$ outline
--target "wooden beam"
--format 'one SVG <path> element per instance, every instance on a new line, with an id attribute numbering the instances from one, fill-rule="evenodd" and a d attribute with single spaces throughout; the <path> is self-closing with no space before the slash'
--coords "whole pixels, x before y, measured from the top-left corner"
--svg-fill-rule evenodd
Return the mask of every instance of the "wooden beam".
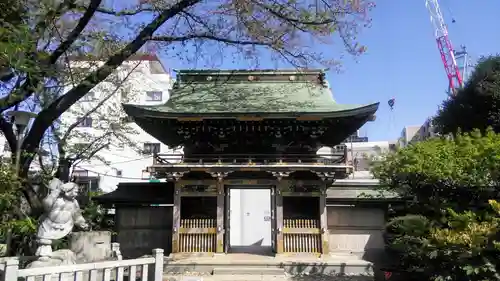
<path id="1" fill-rule="evenodd" d="M 177 120 L 181 122 L 196 122 L 203 121 L 203 118 L 201 117 L 178 117 Z"/>
<path id="2" fill-rule="evenodd" d="M 269 186 L 276 185 L 278 181 L 274 180 L 262 179 L 255 179 L 251 180 L 247 179 L 232 179 L 228 180 L 224 180 L 223 183 L 226 185 L 250 185 Z"/>
<path id="3" fill-rule="evenodd" d="M 329 186 L 325 184 L 322 190 L 321 194 L 319 198 L 319 205 L 320 223 L 320 227 L 322 235 L 321 240 L 322 240 L 321 253 L 323 255 L 327 255 L 329 252 L 329 236 L 328 225 L 327 216 L 326 195 L 326 191 L 328 187 Z"/>
<path id="4" fill-rule="evenodd" d="M 236 119 L 239 121 L 260 121 L 264 120 L 264 118 L 257 116 L 238 116 Z"/>
<path id="5" fill-rule="evenodd" d="M 321 193 L 319 192 L 301 192 L 285 191 L 287 192 L 282 192 L 282 196 L 300 197 L 320 197 L 321 195 Z"/>
<path id="6" fill-rule="evenodd" d="M 305 116 L 300 116 L 296 117 L 296 120 L 299 121 L 319 121 L 323 119 L 321 116 L 311 116 L 303 115 Z"/>
<path id="7" fill-rule="evenodd" d="M 172 228 L 173 226 L 172 233 L 172 253 L 178 253 L 179 251 L 179 233 L 180 229 L 181 211 L 181 183 L 179 182 L 175 182 L 174 195 L 174 204 L 172 214 L 173 212 Z"/>
<path id="8" fill-rule="evenodd" d="M 207 185 L 211 188 L 215 188 L 216 182 L 216 180 L 204 179 L 206 180 L 193 180 L 185 179 L 181 179 L 177 181 L 180 182 L 181 186 L 194 185 Z"/>
<path id="9" fill-rule="evenodd" d="M 218 181 L 217 184 L 217 217 L 216 221 L 217 225 L 216 246 L 216 253 L 223 253 L 224 251 L 224 235 L 225 231 L 224 222 L 224 213 L 225 209 L 224 206 L 225 200 L 224 185 L 222 181 Z"/>
<path id="10" fill-rule="evenodd" d="M 285 190 L 287 186 L 289 183 L 285 180 L 280 180 L 276 188 L 276 228 L 277 228 L 276 235 L 276 253 L 279 254 L 283 254 L 284 252 L 284 243 L 283 236 L 284 236 L 283 232 L 284 228 L 283 221 L 283 201 L 282 190 Z"/>
<path id="11" fill-rule="evenodd" d="M 284 228 L 283 231 L 283 233 L 290 234 L 319 234 L 321 233 L 321 229 L 315 228 Z"/>
<path id="12" fill-rule="evenodd" d="M 214 197 L 218 195 L 217 192 L 213 192 L 209 191 L 210 192 L 204 192 L 186 191 L 182 191 L 181 194 L 181 196 L 186 197 Z"/>

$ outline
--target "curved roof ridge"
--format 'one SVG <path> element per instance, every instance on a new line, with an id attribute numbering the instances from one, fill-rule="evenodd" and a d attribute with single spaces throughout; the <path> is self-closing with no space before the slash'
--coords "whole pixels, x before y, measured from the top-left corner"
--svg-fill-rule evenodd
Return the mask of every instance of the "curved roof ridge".
<path id="1" fill-rule="evenodd" d="M 237 75 L 239 74 L 243 75 L 248 74 L 275 74 L 273 75 L 280 74 L 318 74 L 323 73 L 327 71 L 327 69 L 321 69 L 316 69 L 180 69 L 172 70 L 179 75 L 185 74 L 194 75 L 203 75 L 212 74 L 216 75 L 227 74 Z"/>

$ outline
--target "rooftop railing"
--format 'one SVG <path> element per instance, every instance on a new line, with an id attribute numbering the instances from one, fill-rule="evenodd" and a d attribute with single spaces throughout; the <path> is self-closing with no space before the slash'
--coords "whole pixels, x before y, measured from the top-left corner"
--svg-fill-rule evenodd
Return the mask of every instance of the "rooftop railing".
<path id="1" fill-rule="evenodd" d="M 270 154 L 228 154 L 192 154 L 188 155 L 176 154 L 165 154 L 159 153 L 154 155 L 154 165 L 165 165 L 188 164 L 267 164 L 271 165 L 272 164 L 312 164 L 310 163 L 327 165 L 340 164 L 345 164 L 347 157 L 347 150 L 345 146 L 332 149 L 332 153 L 302 154 L 285 153 L 281 154 L 274 153 Z"/>

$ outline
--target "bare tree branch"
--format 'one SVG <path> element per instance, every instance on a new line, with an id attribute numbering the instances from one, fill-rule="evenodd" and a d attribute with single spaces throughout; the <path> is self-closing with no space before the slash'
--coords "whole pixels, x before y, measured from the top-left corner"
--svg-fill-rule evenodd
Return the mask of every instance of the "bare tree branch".
<path id="1" fill-rule="evenodd" d="M 96 141 L 88 146 L 88 150 L 86 151 L 82 151 L 82 153 L 81 153 L 74 157 L 74 159 L 84 160 L 88 160 L 95 156 L 97 153 L 106 148 L 109 146 L 109 143 L 106 142 L 106 143 L 100 145 L 92 150 L 90 149 L 100 140 L 102 140 L 108 137 L 111 133 L 112 132 L 109 132 L 97 139 L 96 140 Z M 89 149 L 91 151 L 84 157 L 83 158 L 84 153 L 83 152 L 88 152 Z"/>
<path id="2" fill-rule="evenodd" d="M 264 9 L 271 14 L 279 18 L 281 18 L 289 22 L 298 24 L 309 25 L 324 25 L 334 23 L 338 22 L 335 18 L 331 18 L 323 19 L 318 21 L 304 20 L 299 19 L 290 17 L 282 13 L 277 11 L 273 8 L 263 4 L 258 1 L 251 1 L 254 3 L 258 6 Z M 284 5 L 278 4 L 277 5 L 284 7 Z M 343 12 L 339 12 L 340 15 Z M 345 10 L 344 13 L 345 15 Z"/>
<path id="3" fill-rule="evenodd" d="M 15 72 L 11 69 L 5 68 L 1 70 L 0 77 L 0 81 L 4 83 L 7 82 L 16 76 Z"/>
<path id="4" fill-rule="evenodd" d="M 77 25 L 71 32 L 68 36 L 49 57 L 49 64 L 54 64 L 58 60 L 60 56 L 66 52 L 69 48 L 77 39 L 84 29 L 88 24 L 92 18 L 102 1 L 103 0 L 91 0 L 89 5 L 80 19 Z"/>
<path id="5" fill-rule="evenodd" d="M 2 132 L 12 152 L 13 150 L 14 152 L 17 146 L 17 138 L 14 132 L 13 125 L 2 117 L 0 115 L 0 129 Z"/>
<path id="6" fill-rule="evenodd" d="M 90 21 L 96 10 L 99 6 L 102 0 L 92 0 L 87 9 L 79 21 L 77 25 L 68 36 L 65 41 L 61 42 L 54 52 L 50 55 L 47 61 L 40 62 L 47 67 L 54 64 L 62 54 L 66 52 L 68 49 L 75 41 Z M 23 85 L 19 90 L 12 93 L 3 98 L 0 99 L 0 113 L 18 104 L 34 93 L 43 79 L 38 75 L 29 75 Z"/>
<path id="7" fill-rule="evenodd" d="M 139 14 L 145 12 L 153 12 L 154 10 L 150 8 L 140 8 L 133 10 L 125 10 L 117 11 L 110 9 L 103 8 L 99 8 L 98 10 L 97 8 L 97 12 L 109 15 L 118 16 L 116 17 L 123 16 L 130 16 Z"/>
<path id="8" fill-rule="evenodd" d="M 115 87 L 114 90 L 96 104 L 92 109 L 88 111 L 76 121 L 69 125 L 61 139 L 58 141 L 66 142 L 67 139 L 70 135 L 73 130 L 74 129 L 87 117 L 88 117 L 94 113 L 102 106 L 112 97 L 115 95 L 122 86 L 124 82 L 128 79 L 133 72 L 140 64 L 140 62 L 139 61 Z"/>
<path id="9" fill-rule="evenodd" d="M 236 40 L 220 37 L 215 36 L 208 34 L 195 34 L 189 35 L 176 37 L 164 36 L 156 36 L 151 38 L 150 40 L 153 41 L 172 42 L 176 42 L 185 41 L 193 39 L 205 39 L 217 41 L 229 44 L 242 45 L 251 45 L 268 46 L 272 46 L 272 43 L 261 42 L 259 41 Z"/>
<path id="10" fill-rule="evenodd" d="M 131 55 L 137 52 L 163 23 L 179 14 L 180 12 L 202 0 L 182 0 L 160 14 L 141 30 L 134 40 L 130 42 L 127 46 L 117 53 L 111 56 L 104 65 L 89 75 L 77 86 L 70 90 L 64 95 L 55 100 L 52 104 L 40 112 L 38 116 L 35 120 L 31 129 L 24 140 L 22 150 L 29 152 L 33 152 L 36 148 L 43 137 L 44 133 L 51 126 L 49 125 L 58 118 L 72 105 L 80 99 L 91 89 L 96 85 L 105 79 L 120 65 Z M 22 170 L 27 172 L 33 157 L 24 157 Z"/>
<path id="11" fill-rule="evenodd" d="M 106 133 L 96 138 L 84 147 L 75 155 L 71 157 L 71 160 L 78 160 L 89 159 L 89 157 L 83 157 L 87 152 L 92 151 L 94 151 L 90 149 L 101 141 L 106 139 L 108 136 L 112 134 L 112 132 L 106 132 Z M 107 142 L 106 141 L 105 146 L 107 146 L 110 144 Z M 96 151 L 92 154 L 95 155 Z M 99 147 L 102 146 L 101 144 Z"/>

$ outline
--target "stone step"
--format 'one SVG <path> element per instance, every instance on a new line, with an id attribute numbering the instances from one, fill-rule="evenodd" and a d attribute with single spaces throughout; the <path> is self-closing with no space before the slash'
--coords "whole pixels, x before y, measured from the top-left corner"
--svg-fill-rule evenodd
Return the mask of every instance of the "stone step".
<path id="1" fill-rule="evenodd" d="M 288 279 L 284 276 L 262 275 L 218 275 L 216 276 L 211 276 L 211 280 L 207 278 L 203 280 L 201 281 L 287 281 Z"/>
<path id="2" fill-rule="evenodd" d="M 287 281 L 288 279 L 284 276 L 269 276 L 257 275 L 259 276 L 251 275 L 222 275 L 212 276 L 214 275 L 206 276 L 178 276 L 172 275 L 174 276 L 164 276 L 163 281 Z"/>
<path id="3" fill-rule="evenodd" d="M 226 275 L 247 275 L 264 276 L 262 275 L 269 276 L 285 276 L 285 272 L 283 268 L 271 267 L 252 267 L 234 266 L 229 267 L 217 267 L 213 269 L 213 276 Z"/>

